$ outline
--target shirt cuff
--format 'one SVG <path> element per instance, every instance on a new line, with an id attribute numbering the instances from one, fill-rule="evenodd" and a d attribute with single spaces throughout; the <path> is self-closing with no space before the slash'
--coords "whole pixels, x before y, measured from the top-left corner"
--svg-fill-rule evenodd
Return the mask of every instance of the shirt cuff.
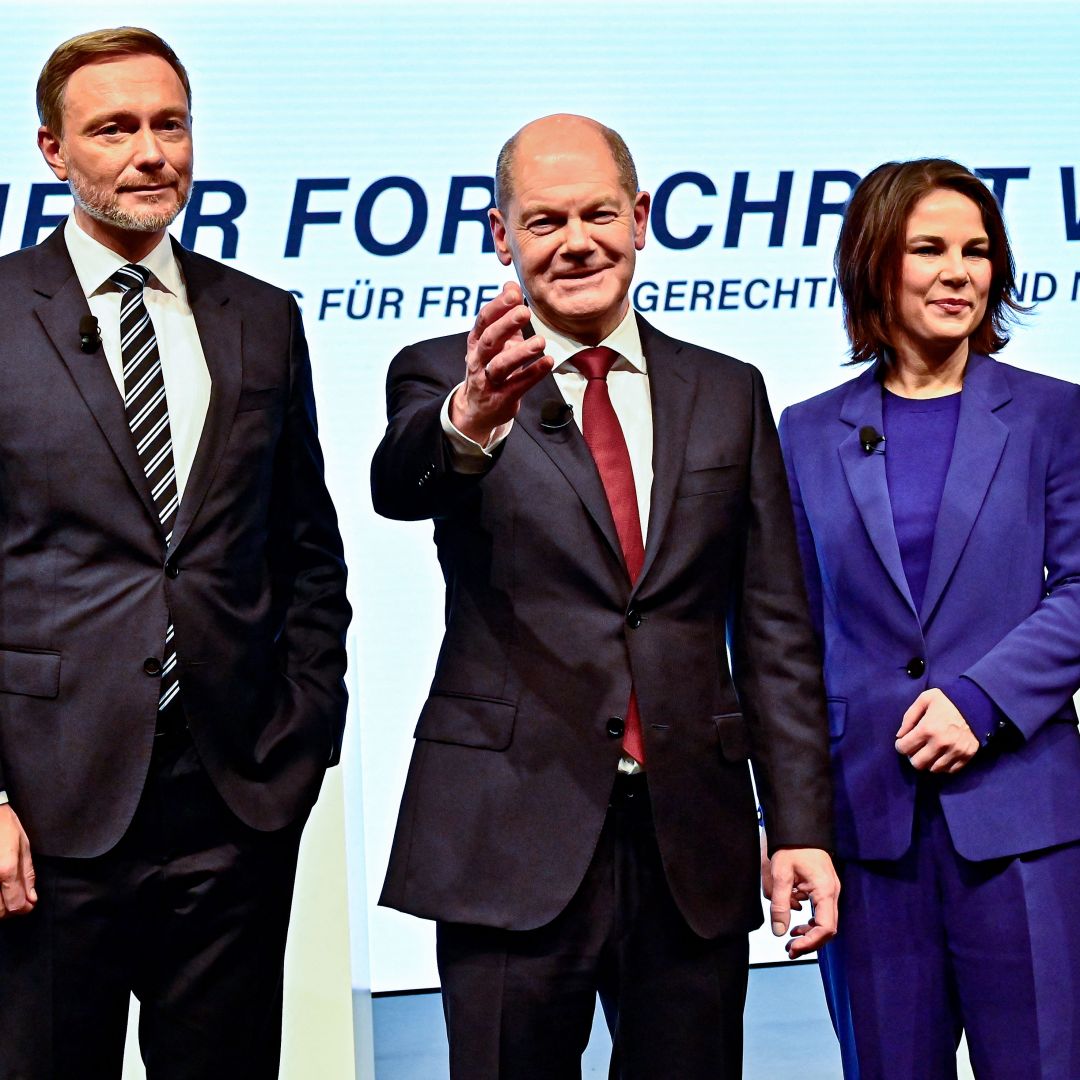
<path id="1" fill-rule="evenodd" d="M 491 465 L 495 452 L 508 435 L 513 425 L 512 420 L 494 429 L 486 444 L 482 445 L 462 433 L 450 420 L 450 404 L 454 395 L 464 383 L 459 383 L 451 392 L 444 401 L 440 416 L 441 426 L 450 448 L 451 464 L 455 472 L 473 474 L 486 472 Z"/>
<path id="2" fill-rule="evenodd" d="M 988 695 L 975 682 L 963 676 L 940 688 L 961 713 L 978 740 L 981 747 L 986 747 L 998 736 L 1014 726 Z"/>
<path id="3" fill-rule="evenodd" d="M 4 805 L 8 804 L 9 800 L 6 791 L 0 790 L 0 805 Z"/>

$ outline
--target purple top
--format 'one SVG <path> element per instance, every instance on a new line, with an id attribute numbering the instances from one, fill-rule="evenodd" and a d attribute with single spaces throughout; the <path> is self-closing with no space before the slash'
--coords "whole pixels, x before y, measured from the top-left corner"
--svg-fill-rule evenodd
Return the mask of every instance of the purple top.
<path id="1" fill-rule="evenodd" d="M 961 393 L 930 399 L 905 398 L 883 389 L 883 425 L 885 437 L 885 468 L 896 534 L 904 570 L 915 606 L 920 612 L 927 582 L 935 530 L 947 473 L 952 455 L 961 404 Z M 971 680 L 962 677 L 941 688 L 963 715 L 983 745 L 1007 722 L 990 697 Z"/>

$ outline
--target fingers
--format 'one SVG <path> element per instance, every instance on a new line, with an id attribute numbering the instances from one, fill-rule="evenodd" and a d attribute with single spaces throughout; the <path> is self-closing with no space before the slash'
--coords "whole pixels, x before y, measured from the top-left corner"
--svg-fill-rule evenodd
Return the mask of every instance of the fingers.
<path id="1" fill-rule="evenodd" d="M 896 733 L 899 750 L 899 741 L 911 732 L 928 709 L 930 704 L 929 691 L 925 691 L 919 695 L 908 709 L 904 713 L 900 727 Z"/>
<path id="2" fill-rule="evenodd" d="M 32 910 L 37 901 L 34 870 L 28 840 L 15 814 L 8 806 L 0 807 L 0 918 L 25 914 Z"/>
<path id="3" fill-rule="evenodd" d="M 794 879 L 790 861 L 774 856 L 772 863 L 772 886 L 770 908 L 770 919 L 773 936 L 781 937 L 786 933 L 790 924 L 791 901 Z"/>
<path id="4" fill-rule="evenodd" d="M 498 297 L 484 305 L 478 314 L 472 330 L 469 335 L 467 349 L 471 369 L 478 370 L 485 367 L 504 350 L 508 342 L 516 338 L 520 343 L 523 328 L 528 324 L 531 317 L 529 310 L 523 303 L 520 287 L 513 283 L 507 283 Z"/>
<path id="5" fill-rule="evenodd" d="M 763 898 L 767 899 L 771 898 L 773 886 L 771 863 L 768 853 L 767 837 L 764 829 L 759 829 L 760 841 L 760 869 Z"/>
<path id="6" fill-rule="evenodd" d="M 816 919 L 812 919 L 808 924 L 795 928 L 792 932 L 792 937 L 785 948 L 790 959 L 794 959 L 815 951 L 823 945 L 834 936 L 834 932 L 826 932 L 821 926 L 817 925 Z"/>

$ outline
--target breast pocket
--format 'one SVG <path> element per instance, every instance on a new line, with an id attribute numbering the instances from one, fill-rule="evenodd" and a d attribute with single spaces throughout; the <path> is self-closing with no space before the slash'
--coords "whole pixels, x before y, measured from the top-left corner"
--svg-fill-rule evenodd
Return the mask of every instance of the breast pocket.
<path id="1" fill-rule="evenodd" d="M 743 470 L 740 463 L 734 462 L 687 469 L 681 476 L 677 492 L 677 498 L 685 498 L 717 492 L 738 490 L 743 485 Z"/>

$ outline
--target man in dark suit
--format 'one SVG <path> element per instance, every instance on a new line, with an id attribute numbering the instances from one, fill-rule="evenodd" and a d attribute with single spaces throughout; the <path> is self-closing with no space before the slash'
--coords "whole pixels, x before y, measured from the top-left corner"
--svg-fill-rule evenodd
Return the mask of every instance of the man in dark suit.
<path id="1" fill-rule="evenodd" d="M 650 208 L 625 145 L 616 133 L 584 117 L 552 116 L 529 124 L 506 144 L 499 158 L 491 222 L 498 258 L 520 278 L 482 310 L 471 333 L 407 347 L 392 363 L 388 378 L 388 428 L 372 466 L 376 510 L 399 519 L 431 518 L 447 587 L 445 636 L 430 694 L 421 714 L 382 903 L 438 921 L 438 953 L 454 1078 L 577 1078 L 598 991 L 614 1038 L 613 1075 L 661 1080 L 709 1080 L 740 1075 L 748 931 L 761 923 L 752 759 L 773 846 L 773 930 L 784 934 L 792 900 L 811 898 L 818 916 L 792 938 L 792 955 L 810 951 L 834 932 L 837 883 L 828 854 L 831 826 L 824 698 L 809 625 L 782 459 L 761 378 L 748 364 L 667 337 L 631 312 L 628 293 Z"/>
<path id="2" fill-rule="evenodd" d="M 55 175 L 71 185 L 74 214 L 41 245 L 0 259 L 0 883 L 0 1078 L 119 1077 L 130 990 L 141 998 L 140 1036 L 150 1077 L 277 1076 L 283 954 L 300 833 L 325 771 L 338 757 L 345 710 L 345 570 L 335 514 L 324 484 L 306 346 L 296 305 L 289 294 L 175 246 L 164 231 L 186 201 L 191 181 L 190 91 L 185 70 L 166 44 L 148 31 L 127 28 L 81 35 L 56 49 L 38 80 L 39 147 Z"/>

